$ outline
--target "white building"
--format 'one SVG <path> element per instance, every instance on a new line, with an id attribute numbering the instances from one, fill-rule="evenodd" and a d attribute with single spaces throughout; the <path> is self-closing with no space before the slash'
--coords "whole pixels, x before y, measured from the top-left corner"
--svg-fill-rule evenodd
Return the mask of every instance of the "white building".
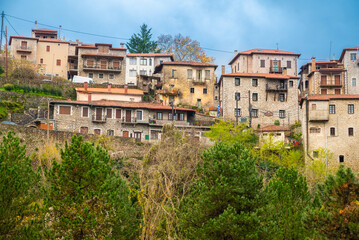
<path id="1" fill-rule="evenodd" d="M 139 75 L 152 76 L 154 71 L 155 66 L 156 66 L 164 62 L 169 62 L 174 60 L 172 54 L 149 53 L 129 53 L 128 55 L 127 53 L 126 66 L 126 70 L 125 83 L 129 85 L 137 86 L 137 76 Z"/>
<path id="2" fill-rule="evenodd" d="M 359 46 L 355 47 L 352 47 L 343 49 L 342 53 L 339 60 L 343 65 L 346 70 L 344 80 L 345 85 L 344 88 L 346 89 L 345 94 L 359 94 L 359 83 L 357 83 L 359 80 Z"/>

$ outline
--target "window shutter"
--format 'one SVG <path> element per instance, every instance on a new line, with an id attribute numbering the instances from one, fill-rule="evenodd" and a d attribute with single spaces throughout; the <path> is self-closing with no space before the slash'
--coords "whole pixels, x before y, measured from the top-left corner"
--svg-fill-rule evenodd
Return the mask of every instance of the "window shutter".
<path id="1" fill-rule="evenodd" d="M 121 109 L 116 109 L 116 117 L 117 119 L 121 118 Z"/>
<path id="2" fill-rule="evenodd" d="M 71 113 L 71 106 L 60 106 L 59 109 L 59 113 L 62 114 L 70 115 Z"/>

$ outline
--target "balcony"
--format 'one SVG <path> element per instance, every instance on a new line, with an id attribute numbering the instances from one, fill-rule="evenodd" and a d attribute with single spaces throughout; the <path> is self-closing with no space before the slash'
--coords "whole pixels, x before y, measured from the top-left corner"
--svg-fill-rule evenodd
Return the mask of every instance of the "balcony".
<path id="1" fill-rule="evenodd" d="M 93 115 L 92 117 L 92 121 L 94 122 L 101 123 L 105 123 L 107 119 L 107 116 L 105 115 Z"/>
<path id="2" fill-rule="evenodd" d="M 180 92 L 178 88 L 178 90 L 174 89 L 173 90 L 165 89 L 161 89 L 163 90 L 159 90 L 158 93 L 163 95 L 174 96 L 180 95 Z"/>
<path id="3" fill-rule="evenodd" d="M 118 122 L 125 124 L 133 124 L 138 123 L 138 121 L 136 117 L 123 117 L 118 119 L 117 118 Z"/>
<path id="4" fill-rule="evenodd" d="M 341 89 L 342 85 L 342 82 L 340 80 L 334 81 L 330 81 L 326 80 L 328 81 L 321 81 L 320 86 L 321 87 L 340 87 Z"/>
<path id="5" fill-rule="evenodd" d="M 20 45 L 16 47 L 18 53 L 19 52 L 26 52 L 31 53 L 32 51 L 32 47 L 30 46 L 22 46 Z"/>
<path id="6" fill-rule="evenodd" d="M 203 79 L 194 79 L 192 80 L 193 84 L 198 85 L 205 85 L 206 81 Z"/>
<path id="7" fill-rule="evenodd" d="M 120 73 L 121 71 L 121 67 L 116 68 L 112 67 L 102 67 L 99 65 L 90 66 L 86 65 L 83 65 L 83 70 L 86 71 L 92 71 L 109 72 L 116 72 Z"/>
<path id="8" fill-rule="evenodd" d="M 287 84 L 281 85 L 282 84 L 274 85 L 269 85 L 267 82 L 266 87 L 266 91 L 269 92 L 287 92 L 288 90 Z"/>
<path id="9" fill-rule="evenodd" d="M 270 68 L 269 72 L 272 73 L 277 73 L 282 74 L 283 72 L 283 68 L 279 67 L 270 67 Z"/>

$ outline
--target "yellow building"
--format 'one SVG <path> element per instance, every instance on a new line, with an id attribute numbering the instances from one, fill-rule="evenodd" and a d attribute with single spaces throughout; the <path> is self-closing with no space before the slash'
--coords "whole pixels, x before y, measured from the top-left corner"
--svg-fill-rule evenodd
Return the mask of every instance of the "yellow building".
<path id="1" fill-rule="evenodd" d="M 207 111 L 214 106 L 214 89 L 216 80 L 215 76 L 215 72 L 217 65 L 205 63 L 182 61 L 176 62 L 163 62 L 155 68 L 154 74 L 159 73 L 161 76 L 162 89 L 157 91 L 157 99 L 166 105 L 170 105 L 172 103 L 175 105 L 188 105 L 200 107 Z"/>

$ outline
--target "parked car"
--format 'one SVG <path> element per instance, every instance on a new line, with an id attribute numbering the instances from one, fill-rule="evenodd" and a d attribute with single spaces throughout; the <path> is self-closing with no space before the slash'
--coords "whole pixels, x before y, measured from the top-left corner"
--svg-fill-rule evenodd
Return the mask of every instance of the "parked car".
<path id="1" fill-rule="evenodd" d="M 87 82 L 89 83 L 93 83 L 93 79 L 91 78 L 79 76 L 75 75 L 72 80 L 73 83 L 83 83 Z"/>

